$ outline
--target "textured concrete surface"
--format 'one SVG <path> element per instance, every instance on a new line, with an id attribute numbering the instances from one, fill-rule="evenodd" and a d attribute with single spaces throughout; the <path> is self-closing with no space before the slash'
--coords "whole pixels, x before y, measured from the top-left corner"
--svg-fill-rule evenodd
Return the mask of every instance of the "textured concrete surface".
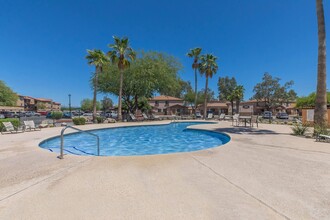
<path id="1" fill-rule="evenodd" d="M 330 219 L 330 143 L 317 143 L 315 140 L 292 136 L 290 127 L 283 125 L 261 125 L 257 128 L 233 127 L 228 121 L 215 124 L 192 126 L 202 129 L 213 130 L 229 134 L 232 139 L 228 144 L 215 148 L 195 152 L 164 155 L 125 157 L 95 157 L 66 155 L 64 160 L 57 159 L 55 154 L 38 147 L 39 142 L 48 137 L 59 135 L 61 128 L 50 128 L 39 131 L 4 135 L 0 135 L 0 219 L 148 219 Z M 79 127 L 85 129 L 90 129 L 113 126 L 159 123 L 168 122 L 147 122 L 104 125 L 91 125 Z"/>

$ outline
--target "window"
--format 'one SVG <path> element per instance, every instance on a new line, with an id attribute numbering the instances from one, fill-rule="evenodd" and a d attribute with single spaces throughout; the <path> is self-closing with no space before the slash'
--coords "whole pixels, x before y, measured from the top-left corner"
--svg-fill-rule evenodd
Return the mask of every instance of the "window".
<path id="1" fill-rule="evenodd" d="M 159 101 L 155 101 L 155 106 L 158 106 L 159 105 Z"/>
<path id="2" fill-rule="evenodd" d="M 162 109 L 158 109 L 158 112 L 162 112 Z"/>
<path id="3" fill-rule="evenodd" d="M 169 105 L 169 101 L 165 101 L 165 106 L 168 106 Z"/>

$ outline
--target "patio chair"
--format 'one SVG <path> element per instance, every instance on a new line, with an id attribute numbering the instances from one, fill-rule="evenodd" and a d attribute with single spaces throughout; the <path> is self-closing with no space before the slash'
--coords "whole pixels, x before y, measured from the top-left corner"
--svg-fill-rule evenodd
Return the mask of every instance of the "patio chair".
<path id="1" fill-rule="evenodd" d="M 22 127 L 18 127 L 14 126 L 11 122 L 2 122 L 3 126 L 4 126 L 2 130 L 1 129 L 1 134 L 5 134 L 6 132 L 9 133 L 13 133 L 24 132 L 24 129 Z"/>
<path id="2" fill-rule="evenodd" d="M 233 126 L 235 121 L 237 127 L 238 125 L 239 127 L 239 114 L 234 114 L 232 118 L 232 124 Z"/>
<path id="3" fill-rule="evenodd" d="M 30 131 L 34 130 L 35 131 L 39 130 L 40 131 L 41 129 L 35 126 L 35 124 L 33 120 L 28 120 L 30 121 L 24 121 L 25 129 L 26 132 L 27 130 Z"/>
<path id="4" fill-rule="evenodd" d="M 255 123 L 258 128 L 258 115 L 252 115 L 251 118 L 251 124 L 250 124 L 252 128 Z"/>
<path id="5" fill-rule="evenodd" d="M 219 120 L 225 120 L 225 114 L 223 113 L 221 113 L 219 117 Z"/>

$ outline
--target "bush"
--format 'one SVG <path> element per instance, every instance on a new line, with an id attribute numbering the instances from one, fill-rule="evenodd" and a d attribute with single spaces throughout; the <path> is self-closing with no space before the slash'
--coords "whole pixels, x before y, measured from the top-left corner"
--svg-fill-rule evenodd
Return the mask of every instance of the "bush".
<path id="1" fill-rule="evenodd" d="M 308 124 L 302 124 L 298 123 L 300 124 L 295 124 L 292 128 L 294 136 L 295 135 L 302 136 L 307 132 L 309 128 L 308 129 Z"/>
<path id="2" fill-rule="evenodd" d="M 85 125 L 86 123 L 86 119 L 83 117 L 79 117 L 81 118 L 78 117 L 76 118 L 74 118 L 72 119 L 74 124 L 77 125 Z"/>
<path id="3" fill-rule="evenodd" d="M 18 127 L 20 126 L 20 122 L 19 119 L 9 118 L 5 119 L 0 119 L 0 131 L 3 131 L 4 126 L 3 125 L 1 122 L 10 122 L 12 123 L 14 127 Z"/>
<path id="4" fill-rule="evenodd" d="M 99 116 L 96 117 L 97 123 L 103 123 L 104 122 L 104 118 Z"/>
<path id="5" fill-rule="evenodd" d="M 60 119 L 62 118 L 63 114 L 63 113 L 59 111 L 55 111 L 51 113 L 51 118 L 55 120 Z"/>
<path id="6" fill-rule="evenodd" d="M 319 134 L 328 135 L 329 135 L 329 132 L 326 126 L 315 125 L 314 128 L 314 136 L 316 136 L 316 138 Z"/>

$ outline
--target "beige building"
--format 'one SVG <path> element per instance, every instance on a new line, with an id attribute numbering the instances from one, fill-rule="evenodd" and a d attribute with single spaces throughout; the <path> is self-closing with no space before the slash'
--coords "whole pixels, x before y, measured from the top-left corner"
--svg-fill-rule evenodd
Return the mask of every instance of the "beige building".
<path id="1" fill-rule="evenodd" d="M 57 102 L 53 102 L 52 99 L 38 98 L 34 98 L 29 96 L 25 96 L 19 95 L 19 99 L 17 101 L 17 106 L 21 107 L 26 111 L 45 111 L 60 110 L 61 106 L 61 104 Z"/>
<path id="2" fill-rule="evenodd" d="M 160 115 L 167 115 L 178 114 L 176 115 L 188 114 L 188 107 L 184 105 L 184 103 L 183 99 L 178 98 L 169 96 L 161 95 L 162 96 L 157 96 L 152 98 L 148 100 L 148 102 L 152 108 L 153 112 Z"/>

